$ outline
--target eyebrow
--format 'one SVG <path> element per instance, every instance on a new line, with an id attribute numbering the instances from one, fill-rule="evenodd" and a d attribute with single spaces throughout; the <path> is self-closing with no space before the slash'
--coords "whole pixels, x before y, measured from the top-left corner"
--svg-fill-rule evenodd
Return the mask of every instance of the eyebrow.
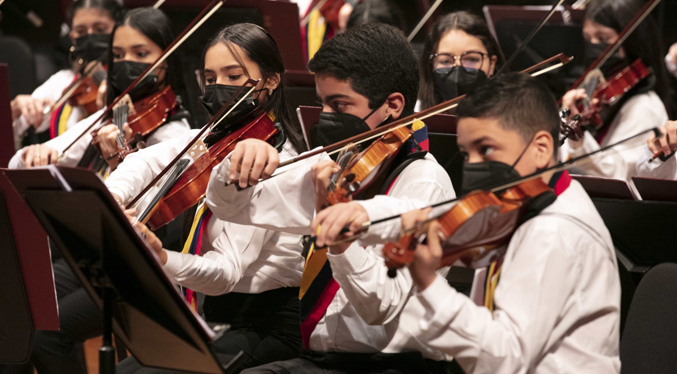
<path id="1" fill-rule="evenodd" d="M 328 96 L 323 100 L 320 98 L 321 100 L 326 102 L 330 102 L 336 99 L 351 99 L 351 97 L 347 95 L 343 94 L 336 94 Z"/>
<path id="2" fill-rule="evenodd" d="M 470 144 L 473 146 L 474 146 L 481 143 L 486 140 L 494 140 L 488 136 L 484 136 L 480 138 L 475 140 Z"/>

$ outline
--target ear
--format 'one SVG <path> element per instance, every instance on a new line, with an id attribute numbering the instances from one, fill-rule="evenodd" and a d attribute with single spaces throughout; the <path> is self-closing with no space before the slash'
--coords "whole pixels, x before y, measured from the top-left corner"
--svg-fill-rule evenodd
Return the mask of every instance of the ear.
<path id="1" fill-rule="evenodd" d="M 490 60 L 489 72 L 488 77 L 490 77 L 494 75 L 497 61 L 497 56 L 492 56 Z"/>
<path id="2" fill-rule="evenodd" d="M 538 169 L 543 169 L 548 167 L 554 156 L 553 154 L 554 148 L 554 140 L 551 134 L 547 131 L 541 130 L 536 133 L 533 142 L 535 146 L 535 162 Z"/>
<path id="3" fill-rule="evenodd" d="M 279 86 L 281 79 L 280 75 L 281 74 L 277 73 L 276 74 L 268 78 L 265 83 L 264 86 L 265 89 L 268 90 L 269 94 L 272 94 L 272 90 L 273 92 Z"/>
<path id="4" fill-rule="evenodd" d="M 400 92 L 396 92 L 389 95 L 386 100 L 386 114 L 391 115 L 393 120 L 399 119 L 404 109 L 405 103 L 405 98 Z"/>

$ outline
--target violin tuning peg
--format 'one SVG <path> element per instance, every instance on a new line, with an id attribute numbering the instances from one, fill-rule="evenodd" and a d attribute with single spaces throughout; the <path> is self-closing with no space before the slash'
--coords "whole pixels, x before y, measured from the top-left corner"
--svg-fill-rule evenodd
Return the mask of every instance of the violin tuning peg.
<path id="1" fill-rule="evenodd" d="M 347 189 L 351 195 L 358 191 L 360 187 L 360 183 L 356 182 L 349 184 L 348 188 Z"/>
<path id="2" fill-rule="evenodd" d="M 571 114 L 571 110 L 567 108 L 562 110 L 561 110 L 559 114 L 562 121 L 566 121 L 566 120 Z"/>
<path id="3" fill-rule="evenodd" d="M 346 175 L 345 180 L 346 183 L 351 183 L 355 178 L 356 177 L 354 173 L 349 173 L 351 174 Z"/>

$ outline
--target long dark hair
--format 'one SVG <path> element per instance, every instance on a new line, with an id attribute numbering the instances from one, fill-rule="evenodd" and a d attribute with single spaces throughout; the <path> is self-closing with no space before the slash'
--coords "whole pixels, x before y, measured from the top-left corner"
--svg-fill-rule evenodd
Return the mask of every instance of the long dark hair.
<path id="1" fill-rule="evenodd" d="M 652 17 L 647 17 L 627 39 L 622 45 L 630 62 L 640 58 L 647 67 L 652 69 L 655 79 L 654 90 L 662 101 L 666 109 L 670 114 L 671 108 L 671 90 L 668 83 L 668 74 L 663 60 L 664 56 L 663 44 L 655 22 Z M 618 33 L 631 21 L 644 5 L 644 0 L 591 0 L 586 6 L 585 15 L 586 19 L 613 29 Z"/>
<path id="2" fill-rule="evenodd" d="M 100 9 L 106 11 L 116 23 L 120 21 L 124 15 L 126 9 L 116 0 L 75 0 L 68 8 L 66 14 L 66 18 L 68 26 L 72 26 L 72 22 L 76 12 L 81 9 Z"/>
<path id="3" fill-rule="evenodd" d="M 137 8 L 127 12 L 122 21 L 117 23 L 111 35 L 111 41 L 109 45 L 109 55 L 108 62 L 109 70 L 113 65 L 114 57 L 112 51 L 113 38 L 118 27 L 123 25 L 129 26 L 138 31 L 147 37 L 164 51 L 174 40 L 174 35 L 171 29 L 171 23 L 167 16 L 160 10 L 148 7 L 143 8 Z M 166 67 L 164 84 L 170 85 L 177 96 L 186 97 L 186 93 L 184 77 L 181 60 L 177 51 L 175 51 L 165 60 L 164 64 Z M 108 84 L 107 101 L 109 105 L 115 98 L 112 89 L 112 85 Z"/>
<path id="4" fill-rule="evenodd" d="M 261 27 L 250 23 L 241 23 L 226 27 L 213 37 L 207 44 L 203 52 L 201 62 L 201 86 L 204 87 L 205 81 L 204 73 L 205 55 L 210 48 L 220 43 L 224 43 L 228 48 L 240 65 L 245 66 L 237 52 L 232 48 L 232 44 L 236 45 L 244 50 L 248 58 L 259 67 L 264 81 L 278 74 L 280 75 L 280 83 L 266 102 L 265 112 L 272 111 L 283 128 L 285 134 L 297 152 L 304 152 L 307 148 L 300 133 L 300 127 L 296 119 L 292 115 L 285 98 L 284 73 L 285 69 L 282 57 L 275 41 L 270 34 Z M 245 67 L 245 74 L 249 74 Z"/>
<path id="5" fill-rule="evenodd" d="M 430 56 L 436 53 L 440 41 L 444 35 L 453 30 L 459 30 L 464 32 L 481 40 L 490 57 L 497 56 L 497 61 L 495 67 L 495 71 L 500 70 L 505 61 L 503 54 L 499 47 L 498 43 L 490 32 L 486 22 L 481 18 L 475 15 L 465 11 L 461 11 L 448 14 L 440 19 L 433 27 L 429 34 L 427 35 L 420 61 L 420 72 L 421 80 L 419 94 L 422 109 L 427 109 L 441 102 L 441 98 L 437 97 L 434 87 L 433 78 L 433 73 Z"/>

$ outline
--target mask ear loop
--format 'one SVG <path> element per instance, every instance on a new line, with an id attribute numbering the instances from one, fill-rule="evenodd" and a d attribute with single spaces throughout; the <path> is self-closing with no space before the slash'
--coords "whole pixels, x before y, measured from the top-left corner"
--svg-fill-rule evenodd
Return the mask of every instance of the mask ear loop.
<path id="1" fill-rule="evenodd" d="M 521 159 L 526 152 L 533 141 L 535 137 L 536 133 L 534 133 L 524 149 L 523 150 L 517 159 L 511 166 L 514 169 Z"/>
<path id="2" fill-rule="evenodd" d="M 386 100 L 381 104 L 377 106 L 365 117 L 361 120 L 364 121 L 366 124 L 366 120 L 369 118 L 387 102 L 387 97 Z M 379 127 L 388 121 L 392 116 L 390 113 L 389 115 L 382 120 L 377 127 Z"/>

